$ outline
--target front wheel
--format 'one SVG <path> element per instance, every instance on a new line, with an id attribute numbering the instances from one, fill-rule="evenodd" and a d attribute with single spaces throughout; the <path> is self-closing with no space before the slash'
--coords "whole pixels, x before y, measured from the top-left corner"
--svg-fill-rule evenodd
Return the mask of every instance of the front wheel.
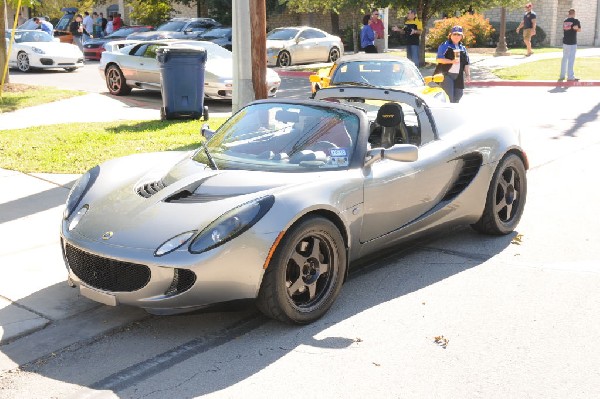
<path id="1" fill-rule="evenodd" d="M 347 266 L 346 252 L 343 238 L 335 225 L 325 218 L 313 216 L 306 219 L 295 226 L 284 236 L 273 256 L 264 275 L 257 301 L 258 308 L 269 317 L 292 324 L 308 324 L 322 317 L 332 305 L 340 292 Z"/>
<path id="2" fill-rule="evenodd" d="M 128 95 L 131 91 L 131 87 L 127 86 L 125 78 L 120 69 L 116 65 L 112 65 L 107 68 L 106 73 L 106 83 L 110 94 L 119 96 L 122 95 Z"/>
<path id="3" fill-rule="evenodd" d="M 494 173 L 492 180 L 489 187 L 483 214 L 479 221 L 472 225 L 473 229 L 481 233 L 493 235 L 503 235 L 508 234 L 514 230 L 519 222 L 523 212 L 526 200 L 527 188 L 526 172 L 523 162 L 520 157 L 514 154 L 509 154 L 502 159 Z"/>
<path id="4" fill-rule="evenodd" d="M 281 51 L 279 55 L 278 54 L 277 65 L 279 67 L 284 67 L 289 66 L 292 64 L 291 57 L 290 53 L 286 51 Z"/>
<path id="5" fill-rule="evenodd" d="M 23 72 L 27 72 L 31 70 L 30 62 L 29 59 L 28 55 L 24 52 L 19 52 L 17 56 L 17 66 L 19 70 Z"/>

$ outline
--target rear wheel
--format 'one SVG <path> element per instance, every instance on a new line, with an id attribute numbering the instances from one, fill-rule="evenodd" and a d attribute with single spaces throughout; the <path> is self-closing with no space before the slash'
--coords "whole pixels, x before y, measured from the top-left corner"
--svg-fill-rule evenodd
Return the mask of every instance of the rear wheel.
<path id="1" fill-rule="evenodd" d="M 112 65 L 107 68 L 106 73 L 106 81 L 107 87 L 112 95 L 128 95 L 131 91 L 131 87 L 127 86 L 125 78 L 122 73 L 120 69 L 116 65 Z"/>
<path id="2" fill-rule="evenodd" d="M 519 222 L 523 212 L 526 200 L 527 189 L 526 172 L 523 162 L 520 157 L 514 154 L 509 154 L 502 159 L 495 172 L 489 187 L 483 214 L 480 220 L 471 226 L 477 231 L 481 233 L 493 235 L 503 235 L 508 234 L 514 230 Z"/>
<path id="3" fill-rule="evenodd" d="M 284 50 L 279 53 L 277 61 L 277 66 L 282 67 L 289 66 L 292 64 L 291 57 L 290 53 Z"/>
<path id="4" fill-rule="evenodd" d="M 335 62 L 340 56 L 340 50 L 336 47 L 331 48 L 329 54 L 328 58 L 328 62 Z"/>
<path id="5" fill-rule="evenodd" d="M 29 59 L 28 55 L 24 52 L 19 52 L 17 56 L 17 66 L 19 70 L 23 72 L 27 72 L 31 70 L 30 62 Z"/>
<path id="6" fill-rule="evenodd" d="M 264 275 L 257 301 L 258 308 L 269 317 L 293 324 L 305 324 L 313 322 L 325 314 L 340 293 L 347 265 L 344 241 L 337 227 L 330 221 L 321 217 L 309 217 L 288 231 L 280 243 Z"/>

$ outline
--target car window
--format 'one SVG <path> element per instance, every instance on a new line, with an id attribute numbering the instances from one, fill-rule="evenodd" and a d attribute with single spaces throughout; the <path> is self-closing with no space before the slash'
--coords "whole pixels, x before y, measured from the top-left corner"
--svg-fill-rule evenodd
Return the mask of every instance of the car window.
<path id="1" fill-rule="evenodd" d="M 391 87 L 396 86 L 415 87 L 424 86 L 424 81 L 422 76 L 414 64 L 395 61 L 367 60 L 353 61 L 341 64 L 335 70 L 331 79 L 331 84 L 358 83 L 371 85 L 379 87 Z"/>
<path id="2" fill-rule="evenodd" d="M 281 28 L 279 29 L 275 29 L 268 33 L 267 35 L 267 39 L 270 40 L 290 40 L 295 38 L 299 31 L 298 29 L 288 28 Z"/>
<path id="3" fill-rule="evenodd" d="M 186 22 L 182 21 L 169 21 L 159 26 L 156 30 L 159 31 L 176 31 L 178 32 L 184 29 Z"/>
<path id="4" fill-rule="evenodd" d="M 68 30 L 70 24 L 73 18 L 74 14 L 68 13 L 62 16 L 55 26 L 55 30 Z"/>
<path id="5" fill-rule="evenodd" d="M 229 28 L 212 28 L 202 33 L 199 37 L 201 38 L 208 39 L 212 39 L 231 36 L 233 31 Z"/>
<path id="6" fill-rule="evenodd" d="M 317 170 L 340 170 L 347 169 L 351 162 L 357 140 L 359 127 L 359 118 L 355 114 L 336 108 L 319 105 L 312 106 L 306 105 L 278 103 L 260 103 L 247 106 L 223 124 L 207 144 L 209 151 L 220 169 L 232 169 L 301 172 L 309 172 Z M 208 164 L 208 159 L 202 150 L 195 155 L 195 161 Z"/>
<path id="7" fill-rule="evenodd" d="M 130 55 L 139 56 L 143 56 L 149 44 L 140 44 L 140 45 L 133 47 L 129 53 Z"/>
<path id="8" fill-rule="evenodd" d="M 143 57 L 148 58 L 156 58 L 156 53 L 159 48 L 165 46 L 161 44 L 152 44 L 147 46 L 143 54 Z"/>
<path id="9" fill-rule="evenodd" d="M 42 31 L 22 31 L 20 32 L 16 32 L 14 38 L 15 43 L 43 42 L 53 42 L 53 37 Z"/>
<path id="10" fill-rule="evenodd" d="M 309 39 L 319 38 L 323 38 L 327 36 L 322 32 L 312 29 L 307 29 L 301 33 L 300 38 Z"/>

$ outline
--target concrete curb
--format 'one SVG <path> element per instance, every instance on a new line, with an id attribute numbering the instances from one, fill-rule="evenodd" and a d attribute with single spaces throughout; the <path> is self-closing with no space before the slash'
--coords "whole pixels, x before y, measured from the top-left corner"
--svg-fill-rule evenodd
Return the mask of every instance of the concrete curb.
<path id="1" fill-rule="evenodd" d="M 466 85 L 469 86 L 477 87 L 498 86 L 511 86 L 534 87 L 538 86 L 563 87 L 587 87 L 600 86 L 600 81 L 521 81 L 499 80 L 495 80 L 493 81 L 472 81 Z"/>

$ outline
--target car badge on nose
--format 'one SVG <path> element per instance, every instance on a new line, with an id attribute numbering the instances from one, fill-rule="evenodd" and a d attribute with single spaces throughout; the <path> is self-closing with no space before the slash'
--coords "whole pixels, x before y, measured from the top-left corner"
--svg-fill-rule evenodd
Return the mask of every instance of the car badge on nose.
<path id="1" fill-rule="evenodd" d="M 104 240 L 108 240 L 112 237 L 114 233 L 112 231 L 108 231 L 106 232 L 102 235 L 102 239 Z"/>

